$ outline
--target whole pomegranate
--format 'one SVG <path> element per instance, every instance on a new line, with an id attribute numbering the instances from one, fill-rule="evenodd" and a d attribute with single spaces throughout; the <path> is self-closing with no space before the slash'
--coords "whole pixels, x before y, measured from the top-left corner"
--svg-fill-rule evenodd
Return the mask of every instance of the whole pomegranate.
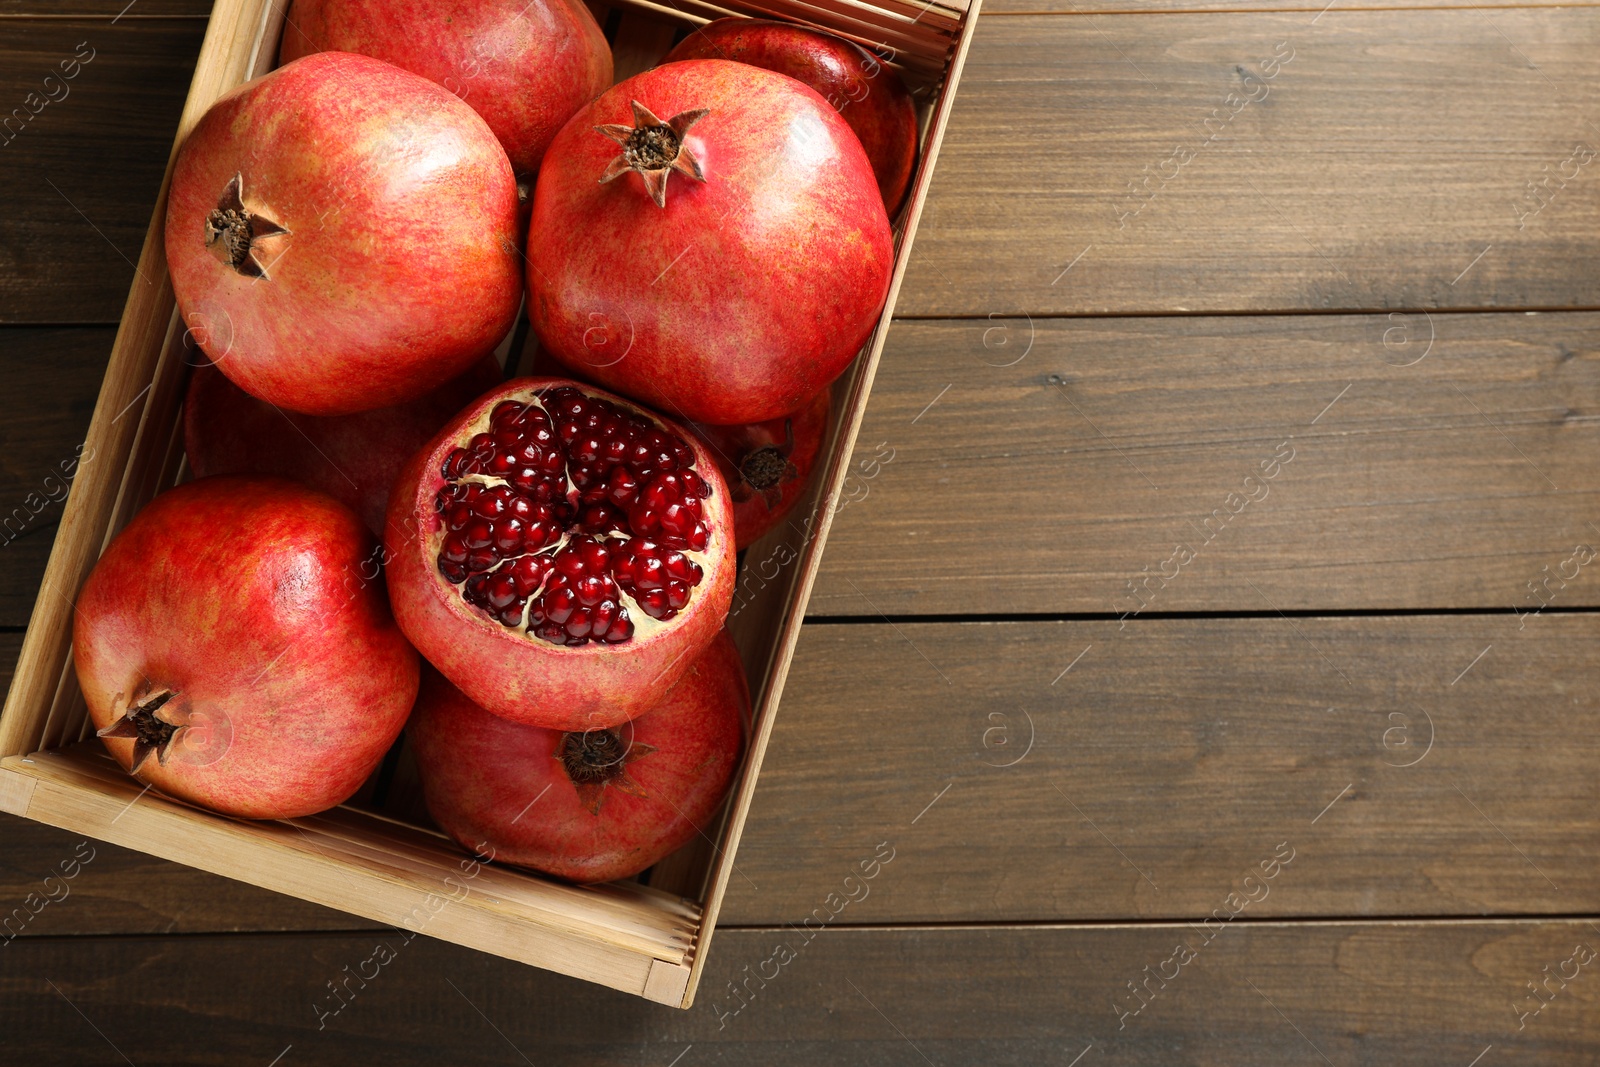
<path id="1" fill-rule="evenodd" d="M 138 778 L 175 797 L 227 814 L 250 818 L 289 818 L 320 812 L 349 798 L 378 765 L 404 724 L 418 687 L 419 658 L 395 625 L 379 578 L 375 578 L 376 542 L 351 510 L 325 495 L 276 477 L 219 476 L 188 483 L 157 496 L 110 544 L 85 584 L 76 604 L 73 650 L 76 671 L 91 717 L 111 754 Z"/>
<path id="2" fill-rule="evenodd" d="M 693 59 L 719 58 L 748 64 L 788 75 L 812 87 L 840 112 L 860 140 L 873 167 L 885 206 L 891 214 L 899 207 L 908 188 L 917 153 L 918 127 L 914 101 L 897 73 L 861 46 L 831 34 L 787 23 L 729 16 L 699 28 L 668 53 L 665 62 Z"/>
<path id="3" fill-rule="evenodd" d="M 504 862 L 529 867 L 576 882 L 608 881 L 637 874 L 690 841 L 714 817 L 738 765 L 749 701 L 743 667 L 725 630 L 655 708 L 620 727 L 571 732 L 519 725 L 484 711 L 433 671 L 427 671 L 407 735 L 415 750 L 428 810 L 438 825 L 464 846 Z"/>
<path id="4" fill-rule="evenodd" d="M 237 88 L 214 104 L 184 141 L 173 165 L 164 240 L 172 285 L 191 335 L 230 379 L 261 400 L 305 414 L 338 415 L 403 403 L 462 373 L 502 339 L 517 315 L 521 280 L 515 179 L 505 153 L 481 118 L 446 90 L 422 78 L 367 56 L 328 52 L 301 59 Z"/>
<path id="5" fill-rule="evenodd" d="M 709 447 L 730 489 L 738 548 L 742 550 L 773 528 L 793 509 L 806 489 L 827 428 L 831 403 L 830 391 L 825 390 L 797 412 L 773 420 L 736 426 L 691 425 Z"/>
<path id="6" fill-rule="evenodd" d="M 554 140 L 538 176 L 529 239 L 529 315 L 543 347 L 563 366 L 677 417 L 719 425 L 774 419 L 810 400 L 842 372 L 868 338 L 886 298 L 894 256 L 889 225 L 870 165 L 855 134 L 819 94 L 791 78 L 737 62 L 696 60 L 663 65 L 618 84 L 574 117 Z"/>
<path id="7" fill-rule="evenodd" d="M 399 405 L 343 416 L 306 416 L 278 409 L 246 393 L 207 361 L 192 372 L 184 407 L 185 450 L 194 475 L 257 473 L 281 475 L 326 493 L 353 508 L 375 534 L 382 537 L 389 494 L 402 465 L 448 420 L 473 399 L 504 379 L 495 357 L 489 354 L 460 376 L 418 398 Z"/>
<path id="8" fill-rule="evenodd" d="M 390 598 L 399 624 L 426 658 L 476 703 L 511 720 L 557 729 L 606 728 L 633 718 L 657 703 L 716 635 L 731 606 L 736 554 L 728 490 L 711 456 L 694 435 L 616 396 L 561 379 L 515 378 L 467 407 L 405 465 L 391 496 L 386 539 Z"/>
<path id="9" fill-rule="evenodd" d="M 356 52 L 381 59 L 441 85 L 474 108 L 498 137 L 516 171 L 533 176 L 551 139 L 572 114 L 612 84 L 612 54 L 599 26 L 581 0 L 293 0 L 279 52 L 282 64 L 319 51 Z"/>

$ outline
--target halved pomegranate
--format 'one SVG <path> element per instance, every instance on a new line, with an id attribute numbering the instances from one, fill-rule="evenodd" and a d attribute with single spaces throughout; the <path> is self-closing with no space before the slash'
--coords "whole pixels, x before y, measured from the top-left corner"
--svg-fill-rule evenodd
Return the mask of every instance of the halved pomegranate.
<path id="1" fill-rule="evenodd" d="M 770 530 L 794 507 L 806 489 L 828 425 L 831 396 L 826 389 L 805 406 L 792 414 L 763 422 L 728 426 L 690 424 L 712 450 L 731 492 L 737 544 L 741 551 Z"/>
<path id="2" fill-rule="evenodd" d="M 406 735 L 414 745 L 429 813 L 447 833 L 474 852 L 583 883 L 625 878 L 642 871 L 691 840 L 714 816 L 738 765 L 750 702 L 743 666 L 731 639 L 724 630 L 658 705 L 619 728 L 569 732 L 519 725 L 485 712 L 433 671 L 427 671 Z"/>
<path id="3" fill-rule="evenodd" d="M 341 416 L 306 416 L 278 408 L 248 394 L 207 360 L 193 370 L 184 405 L 185 453 L 197 478 L 215 474 L 275 474 L 325 492 L 356 510 L 376 535 L 382 537 L 389 493 L 403 464 L 464 406 L 505 378 L 493 355 L 485 355 L 473 368 L 432 391 L 404 404 Z"/>
<path id="4" fill-rule="evenodd" d="M 731 606 L 736 551 L 728 491 L 712 457 L 691 433 L 617 396 L 563 379 L 513 379 L 469 406 L 406 465 L 391 495 L 386 537 L 391 598 L 399 624 L 426 658 L 477 704 L 514 721 L 560 729 L 606 728 L 634 718 L 658 702 L 713 638 Z"/>
<path id="5" fill-rule="evenodd" d="M 77 598 L 72 658 L 88 709 L 109 751 L 127 770 L 166 793 L 228 814 L 251 818 L 288 818 L 319 812 L 347 799 L 373 771 L 399 734 L 418 690 L 419 658 L 396 626 L 376 571 L 377 543 L 351 509 L 323 494 L 277 477 L 217 476 L 185 484 L 158 496 L 109 544 Z"/>

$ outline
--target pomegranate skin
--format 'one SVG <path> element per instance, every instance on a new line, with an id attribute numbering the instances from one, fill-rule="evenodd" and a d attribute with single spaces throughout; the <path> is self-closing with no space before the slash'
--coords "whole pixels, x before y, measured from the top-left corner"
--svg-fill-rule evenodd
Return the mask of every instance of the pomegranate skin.
<path id="1" fill-rule="evenodd" d="M 175 294 L 194 339 L 227 376 L 255 397 L 305 415 L 341 415 L 406 402 L 464 372 L 511 329 L 521 287 L 516 182 L 508 159 L 490 130 L 471 108 L 432 82 L 367 56 L 330 52 L 307 57 L 239 87 L 212 106 L 179 148 L 173 171 L 165 228 L 166 255 Z M 209 228 L 226 220 L 231 190 L 249 221 L 250 238 Z"/>
<path id="2" fill-rule="evenodd" d="M 322 51 L 343 51 L 373 56 L 440 84 L 473 107 L 497 136 L 518 173 L 534 174 L 550 141 L 570 116 L 612 84 L 613 70 L 610 48 L 588 8 L 576 0 L 367 0 L 293 0 L 280 49 L 280 64 Z"/>
<path id="3" fill-rule="evenodd" d="M 149 695 L 171 691 L 160 712 L 165 720 L 182 721 L 164 765 L 157 754 L 147 755 L 136 777 L 167 794 L 223 813 L 248 818 L 291 818 L 323 811 L 349 798 L 375 768 L 402 729 L 419 682 L 419 658 L 393 622 L 380 578 L 365 580 L 376 558 L 374 540 L 351 510 L 324 495 L 278 478 L 219 476 L 185 484 L 158 496 L 110 543 L 77 599 L 73 659 L 93 723 L 103 732 Z M 137 741 L 113 735 L 102 740 L 125 769 L 132 766 Z"/>
<path id="4" fill-rule="evenodd" d="M 813 88 L 840 112 L 860 140 L 875 173 L 884 204 L 892 216 L 906 195 L 917 154 L 918 132 L 914 101 L 896 72 L 853 41 L 804 27 L 769 20 L 727 17 L 698 28 L 672 50 L 663 62 L 702 58 L 718 58 L 748 64 L 791 76 Z"/>
<path id="5" fill-rule="evenodd" d="M 812 470 L 828 427 L 831 402 L 830 391 L 825 390 L 804 407 L 789 415 L 763 422 L 736 426 L 690 425 L 715 455 L 719 469 L 730 488 L 738 549 L 744 549 L 771 530 L 794 508 L 809 485 Z"/>
<path id="6" fill-rule="evenodd" d="M 866 154 L 842 117 L 811 89 L 784 75 L 724 60 L 693 60 L 657 67 L 616 85 L 574 117 L 551 144 L 535 188 L 528 250 L 529 316 L 544 349 L 569 370 L 686 421 L 730 424 L 763 421 L 797 409 L 841 374 L 870 335 L 887 295 L 894 255 L 889 225 Z M 621 152 L 617 142 L 593 129 L 600 124 L 635 125 L 631 101 L 639 101 L 662 121 L 703 107 L 710 111 L 687 130 L 681 144 L 703 167 L 704 183 L 672 171 L 666 181 L 664 208 L 656 206 L 637 171 L 602 184 L 599 179 Z"/>
<path id="7" fill-rule="evenodd" d="M 494 356 L 486 355 L 464 374 L 405 404 L 345 416 L 315 417 L 283 411 L 249 395 L 208 362 L 193 369 L 184 406 L 185 452 L 196 478 L 217 474 L 264 474 L 285 477 L 334 497 L 357 512 L 376 536 L 383 535 L 389 494 L 403 464 L 446 422 L 472 400 L 504 379 Z"/>
<path id="8" fill-rule="evenodd" d="M 743 666 L 725 630 L 656 707 L 616 731 L 626 754 L 655 749 L 624 764 L 635 794 L 608 784 L 598 811 L 593 813 L 560 760 L 564 732 L 520 725 L 483 711 L 432 670 L 427 672 L 406 734 L 415 748 L 429 814 L 459 843 L 478 854 L 582 883 L 608 881 L 636 875 L 690 841 L 714 816 L 738 767 L 750 702 Z"/>
<path id="9" fill-rule="evenodd" d="M 731 607 L 736 565 L 729 491 L 704 444 L 689 431 L 604 390 L 556 378 L 513 378 L 468 406 L 406 464 L 391 494 L 385 539 L 389 596 L 398 623 L 423 656 L 473 702 L 506 719 L 553 729 L 574 730 L 615 726 L 643 713 L 659 702 L 718 633 Z M 503 400 L 525 400 L 537 390 L 574 385 L 587 395 L 642 414 L 685 442 L 695 455 L 695 469 L 712 491 L 702 504 L 714 543 L 688 605 L 673 619 L 641 630 L 622 645 L 554 645 L 498 623 L 464 600 L 459 588 L 443 578 L 438 563 L 445 526 L 434 502 L 448 482 L 441 471 L 454 450 L 467 442 Z"/>

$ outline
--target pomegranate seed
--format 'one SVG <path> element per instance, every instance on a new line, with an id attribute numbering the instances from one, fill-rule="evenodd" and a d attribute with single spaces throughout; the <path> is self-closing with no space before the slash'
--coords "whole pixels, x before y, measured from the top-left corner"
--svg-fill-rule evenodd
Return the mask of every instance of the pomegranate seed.
<path id="1" fill-rule="evenodd" d="M 437 560 L 442 576 L 461 587 L 464 600 L 510 628 L 524 625 L 534 638 L 564 645 L 626 642 L 636 627 L 621 599 L 624 592 L 654 619 L 669 620 L 688 605 L 704 574 L 683 552 L 705 550 L 710 536 L 701 502 L 711 488 L 693 469 L 694 450 L 644 417 L 566 386 L 540 393 L 537 404 L 503 400 L 490 412 L 489 427 L 450 452 L 440 469 L 447 482 L 433 501 L 445 529 Z M 463 480 L 474 475 L 499 481 L 491 486 Z"/>

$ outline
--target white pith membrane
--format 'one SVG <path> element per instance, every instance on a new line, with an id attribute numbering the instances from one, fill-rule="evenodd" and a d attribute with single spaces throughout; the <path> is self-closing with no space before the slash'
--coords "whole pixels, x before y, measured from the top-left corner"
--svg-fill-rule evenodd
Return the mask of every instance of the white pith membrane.
<path id="1" fill-rule="evenodd" d="M 537 601 L 548 591 L 557 572 L 553 566 L 538 586 L 526 596 L 518 623 L 509 625 L 466 597 L 466 585 L 479 575 L 491 575 L 527 556 L 553 559 L 577 537 L 595 540 L 613 551 L 637 537 L 633 533 L 615 530 L 594 534 L 577 529 L 577 516 L 563 525 L 557 540 L 537 550 L 501 559 L 486 570 L 473 572 L 460 582 L 450 583 L 438 566 L 444 540 L 450 532 L 444 516 L 434 510 L 439 522 L 426 538 L 427 553 L 437 575 L 453 587 L 461 604 L 479 620 L 521 634 L 548 647 L 581 649 L 590 645 L 625 644 L 646 638 L 678 622 L 712 571 L 712 545 L 727 534 L 712 518 L 710 508 L 702 507 L 702 520 L 710 534 L 705 552 L 685 546 L 664 546 L 683 555 L 701 569 L 701 581 L 690 585 L 689 601 L 669 619 L 658 619 L 648 613 L 609 571 L 605 572 L 616 592 L 616 598 L 634 629 L 630 637 L 614 643 L 590 637 L 583 645 L 557 644 L 529 631 L 529 618 Z M 541 397 L 533 391 L 503 396 L 454 436 L 455 444 L 443 455 L 446 463 L 456 449 L 467 448 L 476 435 L 490 433 L 495 409 L 509 401 L 543 411 L 557 434 L 557 448 L 566 456 L 567 446 L 559 441 L 559 423 Z M 570 387 L 591 402 L 606 404 L 622 413 L 636 417 L 665 436 L 683 442 L 693 455 L 693 445 L 681 435 L 670 431 L 648 412 L 618 399 L 601 398 L 574 384 Z M 477 484 L 487 488 L 504 487 L 521 496 L 529 496 L 504 477 L 474 472 L 443 479 L 445 486 Z M 582 494 L 571 477 L 571 460 L 563 464 L 563 478 L 568 502 L 578 501 Z M 692 461 L 687 469 L 700 476 L 701 464 Z M 552 391 L 563 386 L 544 386 L 542 391 Z M 435 500 L 441 489 L 434 489 Z"/>

